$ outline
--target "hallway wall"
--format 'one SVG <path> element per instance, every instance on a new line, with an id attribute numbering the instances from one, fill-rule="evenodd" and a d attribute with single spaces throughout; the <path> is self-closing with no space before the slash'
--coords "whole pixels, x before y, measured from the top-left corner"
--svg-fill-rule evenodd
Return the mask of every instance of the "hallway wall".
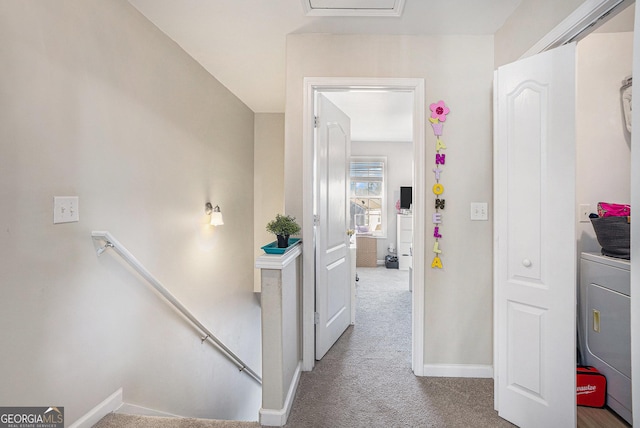
<path id="1" fill-rule="evenodd" d="M 495 68 L 515 61 L 559 24 L 586 0 L 523 0 L 511 16 L 506 20 L 504 24 L 495 34 Z"/>
<path id="2" fill-rule="evenodd" d="M 285 116 L 285 204 L 287 212 L 302 219 L 302 145 L 303 77 L 408 77 L 425 79 L 427 104 L 443 99 L 451 109 L 444 130 L 443 140 L 447 145 L 446 171 L 443 176 L 447 194 L 441 245 L 444 270 L 431 269 L 433 239 L 426 239 L 425 318 L 425 364 L 432 364 L 492 365 L 492 238 L 491 215 L 487 222 L 470 221 L 470 201 L 485 201 L 492 205 L 492 151 L 491 114 L 493 67 L 493 36 L 382 36 L 360 35 L 293 34 L 287 37 L 287 96 Z M 426 189 L 431 189 L 435 181 L 433 173 L 429 173 L 435 162 L 435 136 L 427 129 L 426 136 L 426 159 L 416 159 L 415 162 L 426 162 Z M 427 217 L 431 215 L 432 202 L 426 208 Z M 425 230 L 432 232 L 432 225 L 429 221 Z M 434 201 L 429 191 L 427 201 Z"/>
<path id="3" fill-rule="evenodd" d="M 253 230 L 254 236 L 254 259 L 263 254 L 261 247 L 275 240 L 275 236 L 266 231 L 266 224 L 273 219 L 279 213 L 284 214 L 284 113 L 256 113 L 255 117 L 254 140 L 254 226 Z M 254 291 L 259 292 L 261 288 L 260 270 L 254 269 Z"/>
<path id="4" fill-rule="evenodd" d="M 180 415 L 257 420 L 261 388 L 207 343 L 202 346 L 199 335 L 111 250 L 97 258 L 91 230 L 108 230 L 140 260 L 171 292 L 253 368 L 260 371 L 260 308 L 253 294 L 253 215 L 253 112 L 124 0 L 94 1 L 71 0 L 67 1 L 0 1 L 0 193 L 1 199 L 0 298 L 0 401 L 1 405 L 65 406 L 67 426 L 122 386 L 126 402 Z M 52 225 L 53 196 L 79 195 L 80 222 Z M 208 201 L 221 207 L 226 225 L 214 230 L 205 224 L 204 205 Z"/>

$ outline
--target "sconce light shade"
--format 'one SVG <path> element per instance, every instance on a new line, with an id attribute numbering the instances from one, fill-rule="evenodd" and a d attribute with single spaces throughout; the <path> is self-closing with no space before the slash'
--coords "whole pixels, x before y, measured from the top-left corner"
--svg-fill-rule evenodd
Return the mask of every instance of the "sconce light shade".
<path id="1" fill-rule="evenodd" d="M 214 208 L 211 203 L 207 202 L 205 206 L 206 215 L 207 214 L 211 216 L 210 223 L 211 225 L 215 226 L 219 226 L 224 224 L 223 217 L 219 207 L 217 204 Z"/>
<path id="2" fill-rule="evenodd" d="M 211 215 L 211 220 L 210 224 L 214 226 L 219 226 L 224 224 L 223 217 L 218 206 L 217 205 Z"/>

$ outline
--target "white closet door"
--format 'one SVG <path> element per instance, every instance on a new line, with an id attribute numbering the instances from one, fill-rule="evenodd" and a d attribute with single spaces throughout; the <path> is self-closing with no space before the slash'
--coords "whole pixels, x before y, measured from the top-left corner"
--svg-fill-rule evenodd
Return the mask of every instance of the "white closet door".
<path id="1" fill-rule="evenodd" d="M 496 407 L 500 416 L 521 427 L 574 427 L 576 423 L 575 385 L 576 361 L 576 269 L 575 202 L 575 44 L 570 44 L 499 68 L 496 74 L 496 113 L 495 172 L 496 269 L 495 273 Z"/>

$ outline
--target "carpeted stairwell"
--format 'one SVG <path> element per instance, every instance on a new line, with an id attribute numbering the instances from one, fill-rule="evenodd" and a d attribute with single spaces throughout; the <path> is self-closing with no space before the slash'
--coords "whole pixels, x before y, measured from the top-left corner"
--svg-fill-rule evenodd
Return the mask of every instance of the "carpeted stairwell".
<path id="1" fill-rule="evenodd" d="M 93 426 L 96 428 L 253 428 L 260 427 L 259 422 L 247 422 L 188 418 L 176 418 L 149 416 L 131 415 L 126 414 L 110 413 Z"/>
<path id="2" fill-rule="evenodd" d="M 321 361 L 317 362 L 313 371 L 302 373 L 290 416 L 285 428 L 384 428 L 407 427 L 411 428 L 434 427 L 486 428 L 514 427 L 499 417 L 493 409 L 493 379 L 416 377 L 411 370 L 411 295 L 408 286 L 408 271 L 380 268 L 358 268 L 359 280 L 357 299 L 356 325 L 349 328 Z M 110 414 L 97 424 L 97 428 L 140 428 L 259 427 L 257 422 L 216 421 L 193 419 L 178 419 Z"/>

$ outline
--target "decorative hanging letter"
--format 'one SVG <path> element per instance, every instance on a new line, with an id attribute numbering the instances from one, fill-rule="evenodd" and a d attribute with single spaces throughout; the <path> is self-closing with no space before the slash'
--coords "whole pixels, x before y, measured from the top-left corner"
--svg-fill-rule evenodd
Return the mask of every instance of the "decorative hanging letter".
<path id="1" fill-rule="evenodd" d="M 431 267 L 434 268 L 438 267 L 437 268 L 441 269 L 443 268 L 440 257 L 438 256 L 436 256 L 433 260 Z"/>
<path id="2" fill-rule="evenodd" d="M 443 237 L 440 231 L 440 224 L 443 222 L 442 215 L 438 210 L 444 210 L 445 206 L 445 199 L 440 197 L 444 192 L 444 186 L 440 182 L 441 177 L 443 170 L 440 166 L 445 166 L 446 155 L 439 152 L 448 148 L 441 139 L 443 131 L 443 124 L 446 120 L 446 116 L 451 110 L 445 105 L 444 101 L 441 100 L 436 103 L 430 104 L 431 115 L 429 119 L 433 132 L 436 137 L 436 148 L 435 163 L 436 167 L 433 170 L 436 182 L 433 186 L 432 190 L 436 197 L 434 206 L 436 211 L 432 216 L 432 221 L 435 225 L 433 235 L 435 239 L 433 251 L 436 255 L 433 260 L 431 267 L 441 269 L 443 268 L 442 262 L 439 255 L 443 252 L 439 248 L 439 239 Z"/>

